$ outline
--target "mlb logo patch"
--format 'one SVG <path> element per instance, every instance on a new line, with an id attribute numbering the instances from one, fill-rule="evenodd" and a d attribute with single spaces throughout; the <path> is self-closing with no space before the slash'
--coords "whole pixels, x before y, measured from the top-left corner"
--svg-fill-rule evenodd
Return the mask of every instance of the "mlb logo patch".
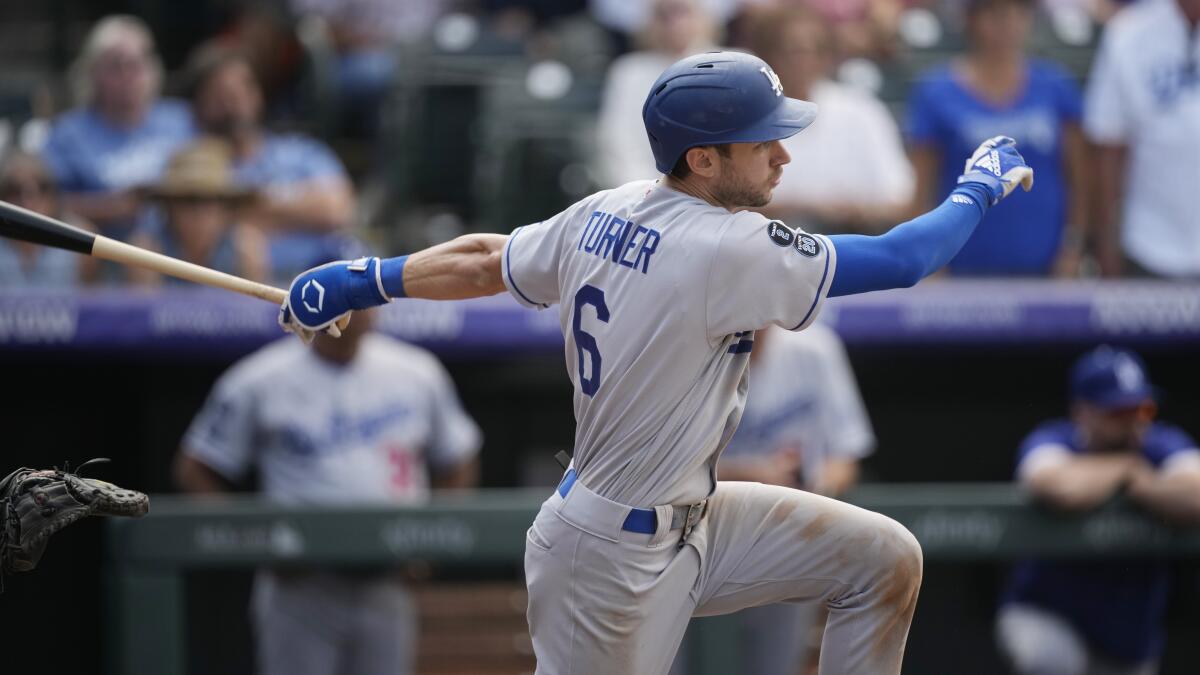
<path id="1" fill-rule="evenodd" d="M 821 249 L 819 241 L 816 238 L 806 234 L 799 234 L 796 239 L 795 244 L 795 249 L 800 253 L 808 257 L 815 257 L 820 254 Z"/>
<path id="2" fill-rule="evenodd" d="M 767 233 L 772 242 L 781 247 L 786 247 L 792 244 L 796 234 L 788 227 L 779 221 L 773 221 L 768 224 Z"/>

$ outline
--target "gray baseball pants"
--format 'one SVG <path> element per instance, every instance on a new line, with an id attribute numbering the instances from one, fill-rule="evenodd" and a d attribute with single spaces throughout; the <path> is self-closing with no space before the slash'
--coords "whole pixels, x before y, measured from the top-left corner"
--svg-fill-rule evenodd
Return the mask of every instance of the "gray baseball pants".
<path id="1" fill-rule="evenodd" d="M 527 535 L 525 566 L 529 596 L 528 616 L 539 675 L 660 675 L 668 671 L 690 617 L 716 615 L 778 602 L 823 604 L 830 610 L 822 644 L 820 675 L 898 675 L 922 575 L 920 546 L 906 529 L 885 516 L 803 491 L 754 483 L 720 482 L 710 499 L 707 515 L 680 548 L 681 530 L 669 530 L 670 506 L 659 506 L 658 530 L 653 534 L 631 533 L 620 528 L 630 509 L 593 493 L 578 481 L 564 499 L 555 491 L 541 509 Z"/>
<path id="2" fill-rule="evenodd" d="M 252 595 L 251 612 L 255 631 L 259 675 L 408 675 L 414 672 L 417 630 L 417 615 L 414 602 L 401 583 L 386 577 L 359 579 L 324 573 L 284 575 L 264 571 L 257 574 Z"/>

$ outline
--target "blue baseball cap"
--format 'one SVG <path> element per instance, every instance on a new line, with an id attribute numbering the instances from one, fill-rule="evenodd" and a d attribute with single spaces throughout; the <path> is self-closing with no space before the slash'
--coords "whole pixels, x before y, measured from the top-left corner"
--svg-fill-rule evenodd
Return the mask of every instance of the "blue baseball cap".
<path id="1" fill-rule="evenodd" d="M 1083 401 L 1105 409 L 1130 408 L 1155 399 L 1156 391 L 1147 378 L 1143 361 L 1136 353 L 1128 350 L 1103 345 L 1079 357 L 1072 369 L 1070 379 L 1070 393 L 1073 400 Z"/>

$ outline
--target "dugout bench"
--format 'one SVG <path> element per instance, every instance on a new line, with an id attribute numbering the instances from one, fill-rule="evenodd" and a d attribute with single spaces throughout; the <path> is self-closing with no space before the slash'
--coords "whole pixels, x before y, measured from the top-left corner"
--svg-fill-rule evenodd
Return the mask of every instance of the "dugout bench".
<path id="1" fill-rule="evenodd" d="M 109 586 L 106 625 L 110 675 L 186 675 L 186 630 L 183 571 L 187 570 L 253 567 L 259 565 L 383 566 L 416 560 L 444 563 L 520 563 L 524 550 L 524 533 L 550 488 L 531 490 L 494 490 L 437 496 L 428 506 L 405 508 L 287 508 L 246 497 L 201 501 L 172 496 L 154 496 L 150 515 L 140 520 L 111 519 L 106 527 Z M 1052 557 L 1109 557 L 1129 554 L 1200 555 L 1200 529 L 1174 529 L 1149 518 L 1119 499 L 1086 516 L 1060 515 L 1030 504 L 1027 496 L 1011 484 L 862 485 L 850 494 L 848 501 L 895 518 L 909 528 L 921 542 L 927 561 L 1001 561 L 1029 555 Z M 738 646 L 725 617 L 698 620 L 695 627 L 705 638 L 692 641 L 696 675 L 736 672 Z"/>

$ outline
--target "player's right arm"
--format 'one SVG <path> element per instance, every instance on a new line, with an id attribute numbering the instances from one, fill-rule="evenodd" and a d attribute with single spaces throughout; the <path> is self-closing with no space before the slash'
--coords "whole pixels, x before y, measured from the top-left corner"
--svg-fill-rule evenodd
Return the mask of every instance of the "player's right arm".
<path id="1" fill-rule="evenodd" d="M 509 237 L 505 235 L 480 233 L 465 235 L 411 255 L 388 259 L 382 262 L 382 284 L 389 297 L 408 297 L 440 300 L 463 299 L 493 295 L 505 290 L 501 272 L 502 253 Z"/>
<path id="2" fill-rule="evenodd" d="M 315 332 L 326 330 L 338 336 L 337 324 L 353 310 L 370 308 L 402 297 L 441 300 L 467 299 L 497 294 L 508 289 L 520 303 L 532 307 L 545 307 L 558 301 L 558 252 L 566 223 L 577 211 L 572 207 L 550 219 L 518 228 L 508 235 L 482 233 L 465 235 L 410 255 L 387 259 L 371 258 L 334 262 L 308 270 L 294 279 L 280 313 L 279 323 L 287 331 L 294 332 L 307 341 Z"/>
<path id="3" fill-rule="evenodd" d="M 279 323 L 287 331 L 296 333 L 307 342 L 314 333 L 326 330 L 338 336 L 337 324 L 352 311 L 386 304 L 395 298 L 406 297 L 440 300 L 464 299 L 494 295 L 505 289 L 501 273 L 502 254 L 509 239 L 506 235 L 480 233 L 465 235 L 410 255 L 386 259 L 372 258 L 332 262 L 309 270 L 296 277 L 289 288 L 289 296 L 281 308 Z"/>

